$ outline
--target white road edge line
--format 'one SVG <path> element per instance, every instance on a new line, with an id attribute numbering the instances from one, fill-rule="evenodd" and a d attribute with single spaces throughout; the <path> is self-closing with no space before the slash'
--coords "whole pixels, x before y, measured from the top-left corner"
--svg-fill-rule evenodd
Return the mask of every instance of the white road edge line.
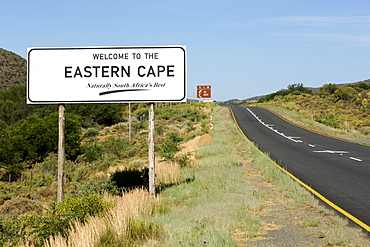
<path id="1" fill-rule="evenodd" d="M 362 160 L 358 158 L 353 157 L 349 157 L 350 159 L 360 162 L 362 162 Z"/>
<path id="2" fill-rule="evenodd" d="M 321 153 L 327 153 L 336 154 L 340 154 L 349 153 L 346 151 L 340 151 L 326 150 L 322 150 L 320 151 L 314 151 L 312 152 Z"/>
<path id="3" fill-rule="evenodd" d="M 281 133 L 277 130 L 273 129 L 275 128 L 270 127 L 270 125 L 265 123 L 259 118 L 257 117 L 255 113 L 253 113 L 250 109 L 246 107 L 246 108 L 252 115 L 253 116 L 263 125 L 271 130 L 284 137 L 287 138 L 287 139 L 297 143 L 302 142 L 301 140 L 296 140 L 292 138 L 287 136 L 283 133 Z M 299 137 L 294 137 L 297 138 L 301 138 Z"/>

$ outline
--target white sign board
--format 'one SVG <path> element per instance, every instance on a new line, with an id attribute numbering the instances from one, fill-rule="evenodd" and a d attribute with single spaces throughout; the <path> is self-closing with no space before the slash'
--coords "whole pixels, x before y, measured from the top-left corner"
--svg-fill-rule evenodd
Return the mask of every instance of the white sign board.
<path id="1" fill-rule="evenodd" d="M 94 103 L 154 102 L 181 102 L 186 101 L 186 46 L 160 46 L 156 47 L 100 47 L 56 48 L 28 48 L 28 61 L 27 104 Z"/>

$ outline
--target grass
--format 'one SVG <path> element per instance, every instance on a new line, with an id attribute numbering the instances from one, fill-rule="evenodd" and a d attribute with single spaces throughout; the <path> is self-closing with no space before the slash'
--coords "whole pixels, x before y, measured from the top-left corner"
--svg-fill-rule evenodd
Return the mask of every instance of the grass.
<path id="1" fill-rule="evenodd" d="M 158 246 L 202 246 L 206 244 L 213 246 L 236 246 L 236 238 L 247 238 L 255 236 L 261 224 L 250 211 L 259 210 L 262 206 L 263 201 L 258 195 L 258 191 L 251 189 L 246 182 L 244 174 L 246 168 L 242 165 L 243 161 L 235 151 L 235 147 L 230 142 L 237 144 L 243 140 L 238 131 L 230 120 L 227 109 L 222 111 L 219 107 L 213 115 L 218 116 L 217 125 L 211 135 L 215 138 L 214 142 L 204 145 L 196 153 L 197 163 L 191 172 L 194 180 L 188 183 L 184 183 L 164 190 L 161 195 L 161 203 L 169 205 L 171 210 L 158 216 L 155 221 L 162 225 L 166 233 L 165 238 Z"/>
<path id="2" fill-rule="evenodd" d="M 307 218 L 305 219 L 303 219 L 301 223 L 301 226 L 304 228 L 316 227 L 320 224 L 320 220 L 319 219 Z"/>

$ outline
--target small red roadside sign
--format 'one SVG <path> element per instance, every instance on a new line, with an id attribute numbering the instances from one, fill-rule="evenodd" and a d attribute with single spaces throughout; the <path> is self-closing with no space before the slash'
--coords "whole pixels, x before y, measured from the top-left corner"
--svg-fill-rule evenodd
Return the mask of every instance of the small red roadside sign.
<path id="1" fill-rule="evenodd" d="M 211 85 L 197 85 L 197 98 L 211 98 Z"/>

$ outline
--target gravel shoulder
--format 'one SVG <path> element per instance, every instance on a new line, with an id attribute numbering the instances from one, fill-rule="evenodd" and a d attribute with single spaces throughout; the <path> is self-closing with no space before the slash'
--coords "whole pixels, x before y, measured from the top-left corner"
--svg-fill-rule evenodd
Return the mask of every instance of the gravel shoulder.
<path id="1" fill-rule="evenodd" d="M 369 246 L 365 235 L 361 233 L 361 229 L 348 226 L 347 220 L 341 218 L 332 211 L 318 204 L 313 206 L 308 203 L 302 206 L 297 206 L 293 199 L 287 198 L 285 192 L 279 188 L 278 184 L 267 182 L 254 163 L 249 163 L 247 166 L 246 176 L 248 183 L 253 184 L 256 190 L 265 201 L 262 210 L 254 212 L 254 216 L 262 223 L 258 234 L 254 237 L 241 242 L 240 246 L 283 246 L 287 247 L 308 246 L 338 246 L 346 244 L 342 246 Z M 352 238 L 356 235 L 359 237 Z"/>

